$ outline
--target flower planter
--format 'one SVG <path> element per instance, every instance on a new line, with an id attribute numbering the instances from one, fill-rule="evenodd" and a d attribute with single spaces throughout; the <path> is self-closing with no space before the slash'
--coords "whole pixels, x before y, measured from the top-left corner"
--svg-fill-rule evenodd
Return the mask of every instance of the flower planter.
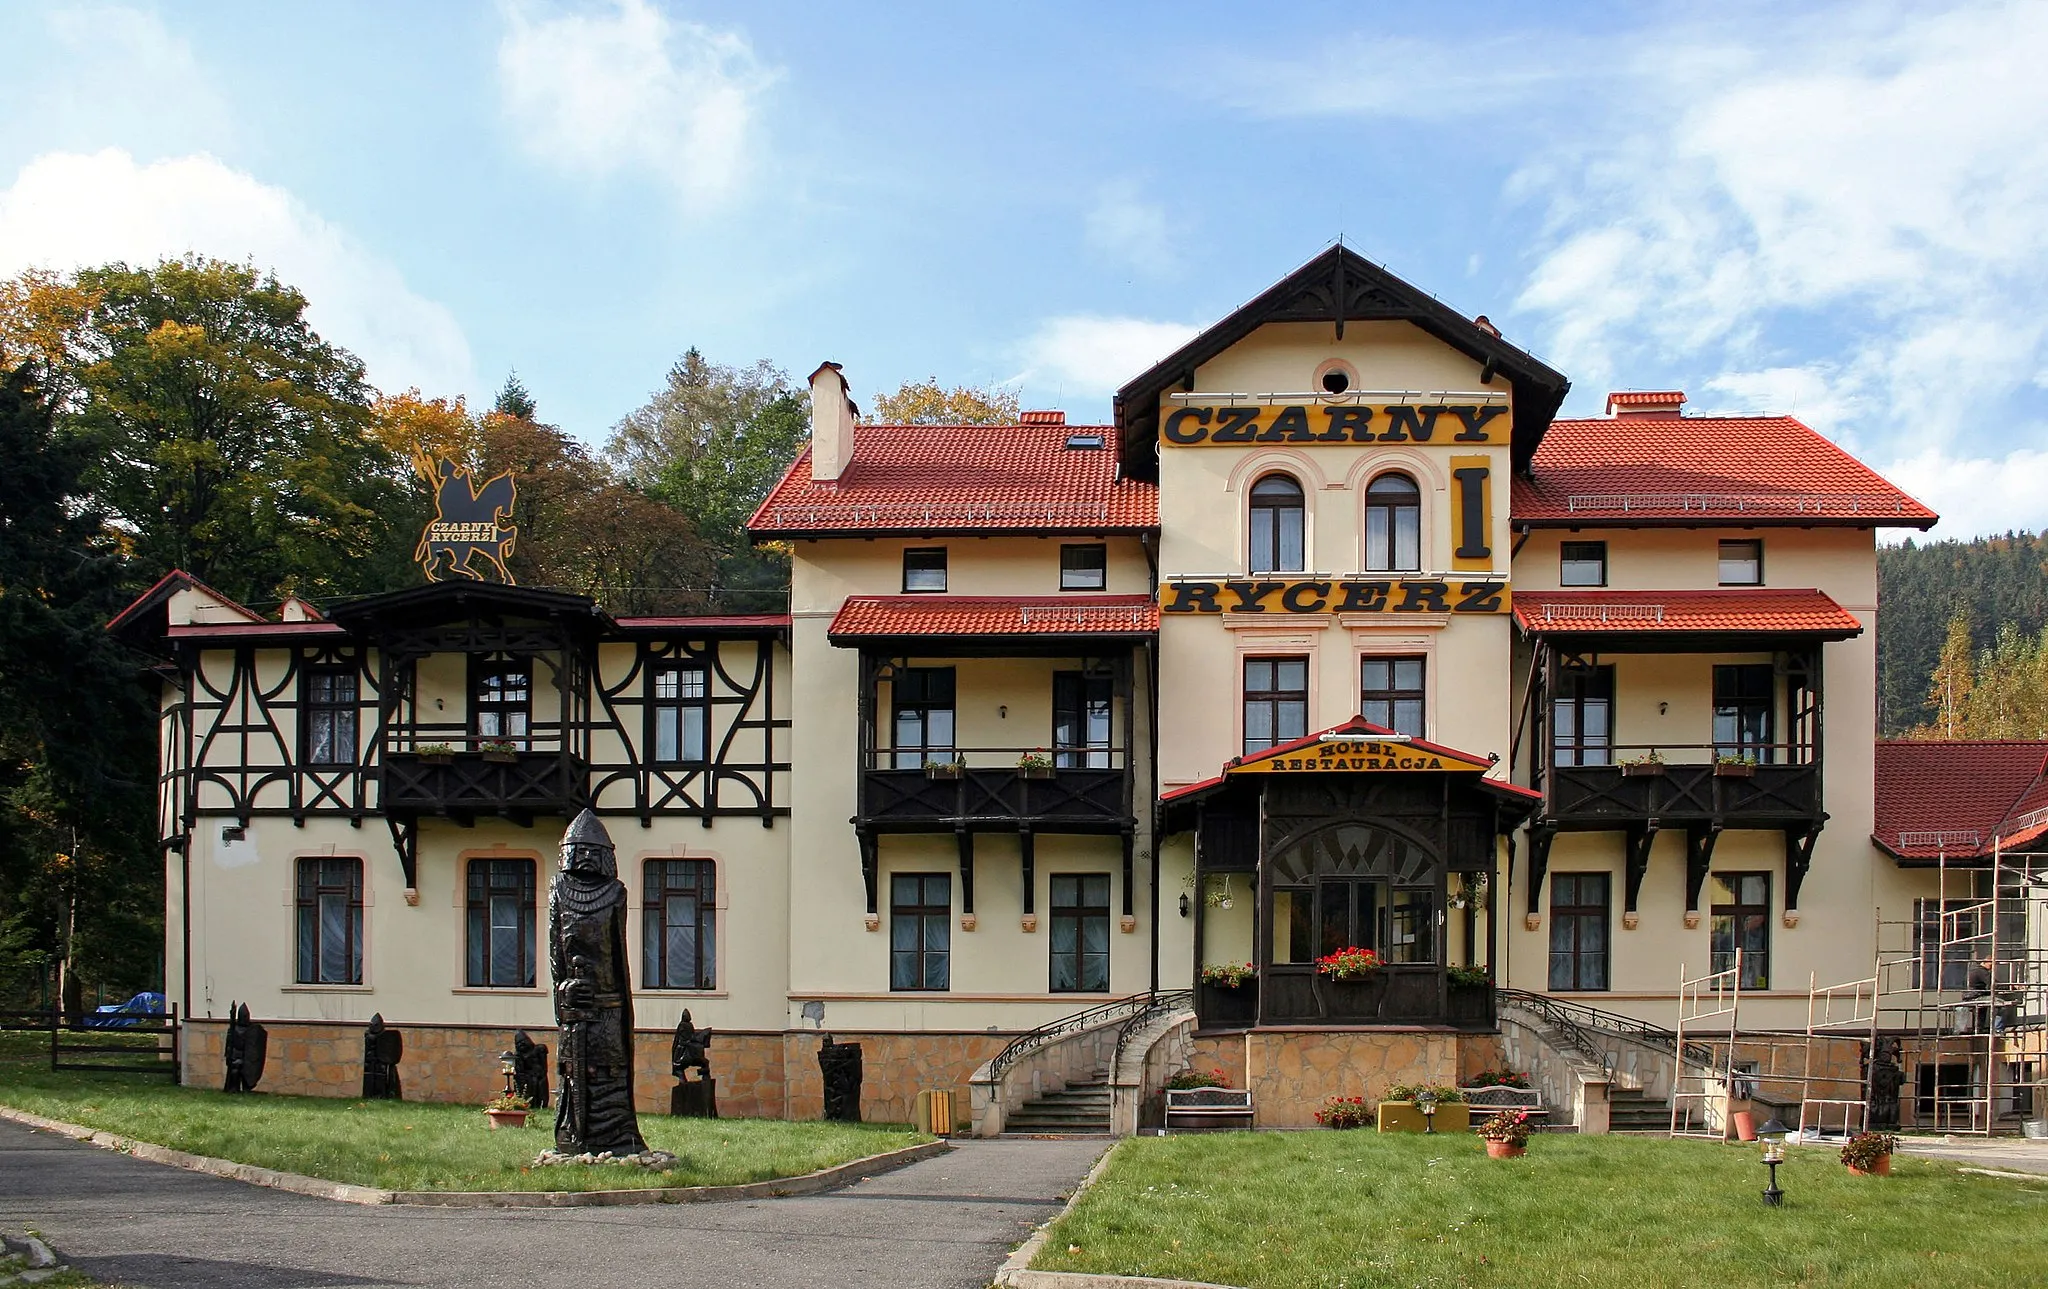
<path id="1" fill-rule="evenodd" d="M 516 764 L 518 759 L 518 753 L 514 751 L 492 750 L 486 750 L 481 753 L 481 758 L 485 763 Z"/>
<path id="2" fill-rule="evenodd" d="M 927 780 L 958 780 L 962 778 L 964 773 L 964 767 L 957 765 L 927 765 L 924 769 Z"/>
<path id="3" fill-rule="evenodd" d="M 1847 1166 L 1849 1172 L 1854 1175 L 1887 1177 L 1891 1175 L 1892 1155 L 1886 1154 L 1877 1157 L 1873 1165 L 1869 1169 L 1860 1168 L 1854 1165 Z"/>
<path id="4" fill-rule="evenodd" d="M 422 753 L 417 755 L 421 765 L 448 766 L 453 765 L 454 759 L 453 753 Z"/>
<path id="5" fill-rule="evenodd" d="M 1018 767 L 1018 776 L 1023 779 L 1048 780 L 1055 778 L 1057 770 L 1053 767 Z"/>
<path id="6" fill-rule="evenodd" d="M 1717 763 L 1714 768 L 1715 777 L 1738 778 L 1751 778 L 1755 776 L 1756 769 L 1754 765 L 1739 763 Z"/>
<path id="7" fill-rule="evenodd" d="M 1623 777 L 1645 777 L 1660 776 L 1665 773 L 1665 766 L 1661 763 L 1635 763 L 1633 764 L 1624 764 L 1620 767 Z"/>
<path id="8" fill-rule="evenodd" d="M 491 1130 L 497 1130 L 501 1128 L 524 1128 L 531 1112 L 526 1110 L 500 1110 L 486 1109 L 485 1113 L 489 1119 Z"/>
<path id="9" fill-rule="evenodd" d="M 1199 1007 L 1200 1024 L 1205 1027 L 1249 1027 L 1255 1023 L 1257 1003 L 1256 980 L 1247 980 L 1243 985 L 1232 987 L 1204 982 L 1200 990 Z"/>
<path id="10" fill-rule="evenodd" d="M 1509 1142 L 1487 1141 L 1485 1144 L 1488 1157 L 1496 1159 L 1514 1158 L 1523 1156 L 1526 1152 L 1526 1146 L 1514 1144 Z"/>
<path id="11" fill-rule="evenodd" d="M 1470 1108 L 1463 1103 L 1439 1102 L 1433 1116 L 1425 1116 L 1419 1104 L 1411 1101 L 1382 1101 L 1377 1104 L 1378 1129 L 1382 1132 L 1402 1132 L 1448 1134 L 1464 1134 L 1470 1130 Z"/>

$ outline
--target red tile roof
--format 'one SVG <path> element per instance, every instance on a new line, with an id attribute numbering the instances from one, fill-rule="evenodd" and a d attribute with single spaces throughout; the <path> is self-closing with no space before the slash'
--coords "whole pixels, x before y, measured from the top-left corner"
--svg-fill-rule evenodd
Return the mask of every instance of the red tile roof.
<path id="1" fill-rule="evenodd" d="M 2008 848 L 2022 845 L 2048 832 L 2048 742 L 1896 740 L 1877 743 L 1874 842 L 1898 858 L 1931 860 L 1945 854 L 1953 860 L 1989 856 L 1995 844 Z"/>
<path id="2" fill-rule="evenodd" d="M 1018 425 L 936 426 L 857 425 L 851 463 L 835 487 L 811 482 L 809 449 L 805 450 L 756 511 L 748 527 L 758 537 L 956 533 L 1082 534 L 1156 531 L 1159 522 L 1156 484 L 1116 479 L 1117 456 L 1110 448 L 1068 449 L 1068 435 L 1088 433 L 1110 436 L 1112 429 L 1037 422 Z"/>
<path id="3" fill-rule="evenodd" d="M 1616 527 L 1737 520 L 1746 525 L 1852 525 L 1930 527 L 1937 515 L 1825 438 L 1791 417 L 1725 417 L 1637 416 L 1554 421 L 1533 458 L 1530 477 L 1514 479 L 1511 504 L 1513 520 L 1544 526 Z"/>
<path id="4" fill-rule="evenodd" d="M 1803 634 L 1841 640 L 1862 633 L 1858 619 L 1820 590 L 1748 589 L 1632 591 L 1614 590 L 1514 591 L 1513 608 L 1517 622 L 1525 633 L 1552 636 L 1655 633 Z"/>
<path id="5" fill-rule="evenodd" d="M 1687 401 L 1683 391 L 1618 391 L 1609 393 L 1606 403 L 1606 409 L 1610 414 L 1618 408 L 1647 407 L 1674 407 Z"/>
<path id="6" fill-rule="evenodd" d="M 942 597 L 907 595 L 848 598 L 827 630 L 829 640 L 923 636 L 962 637 L 1001 637 L 1057 635 L 1139 637 L 1157 632 L 1159 618 L 1156 600 L 1147 595 L 1082 595 L 1027 597 Z"/>

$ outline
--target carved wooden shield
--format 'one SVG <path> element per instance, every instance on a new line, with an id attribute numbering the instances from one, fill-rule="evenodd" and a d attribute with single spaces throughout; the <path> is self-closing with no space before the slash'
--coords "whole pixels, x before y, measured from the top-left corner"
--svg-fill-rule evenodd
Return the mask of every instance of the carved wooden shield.
<path id="1" fill-rule="evenodd" d="M 260 1079 L 264 1069 L 267 1052 L 267 1030 L 259 1024 L 250 1021 L 243 1035 L 243 1083 L 246 1090 L 254 1090 Z"/>
<path id="2" fill-rule="evenodd" d="M 403 1038 L 397 1031 L 385 1030 L 375 1038 L 375 1055 L 387 1068 L 394 1067 L 401 1061 L 403 1053 Z"/>

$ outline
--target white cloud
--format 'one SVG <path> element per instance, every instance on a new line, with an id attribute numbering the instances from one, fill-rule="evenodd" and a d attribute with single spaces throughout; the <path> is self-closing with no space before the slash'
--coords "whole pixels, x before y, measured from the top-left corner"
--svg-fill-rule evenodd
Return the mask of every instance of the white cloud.
<path id="1" fill-rule="evenodd" d="M 2015 530 L 2038 531 L 2048 527 L 2048 450 L 2022 447 L 2002 457 L 1957 457 L 1935 447 L 1879 468 L 1884 476 L 1944 517 L 1923 539 L 1910 530 L 1882 530 L 1882 540 L 1896 542 L 1912 535 L 1917 540 L 1960 538 Z"/>
<path id="2" fill-rule="evenodd" d="M 253 262 L 306 294 L 309 319 L 323 336 L 362 357 L 373 383 L 390 390 L 415 385 L 431 393 L 467 391 L 474 381 L 467 341 L 448 308 L 413 293 L 395 268 L 286 192 L 201 154 L 141 165 L 124 151 L 109 149 L 92 154 L 54 153 L 32 160 L 0 194 L 0 275 L 12 275 L 32 266 L 63 270 L 117 260 L 140 264 L 192 252 L 223 259 Z"/>
<path id="3" fill-rule="evenodd" d="M 1021 379 L 1033 385 L 1061 384 L 1072 394 L 1099 395 L 1110 393 L 1160 360 L 1194 336 L 1199 328 L 1190 325 L 1132 318 L 1071 315 L 1047 319 L 1021 346 L 1029 368 Z"/>
<path id="4" fill-rule="evenodd" d="M 47 45 L 36 49 L 31 31 L 19 31 L 25 55 L 10 70 L 12 79 L 0 91 L 0 110 L 16 139 L 32 139 L 38 151 L 100 147 L 113 138 L 145 157 L 206 148 L 223 151 L 240 135 L 235 113 L 200 64 L 188 42 L 171 32 L 155 12 L 110 3 L 48 8 L 41 17 Z"/>
<path id="5" fill-rule="evenodd" d="M 704 208 L 728 198 L 740 188 L 753 159 L 757 101 L 776 77 L 758 61 L 743 34 L 672 20 L 645 0 L 618 0 L 610 12 L 535 17 L 523 3 L 507 10 L 508 27 L 499 49 L 499 76 L 507 112 L 527 149 L 544 162 L 572 174 L 600 176 L 635 170 L 650 172 L 668 184 L 687 205 Z"/>
<path id="6" fill-rule="evenodd" d="M 1449 43 L 1383 35 L 1317 40 L 1313 56 L 1227 56 L 1203 88 L 1230 105 L 1257 116 L 1339 115 L 1401 120 L 1443 121 L 1499 112 L 1560 75 L 1528 60 L 1523 42 L 1503 39 Z M 1567 62 L 1589 63 L 1599 56 L 1583 50 Z"/>
<path id="7" fill-rule="evenodd" d="M 1162 204 L 1144 199 L 1135 181 L 1120 181 L 1103 186 L 1086 218 L 1085 231 L 1087 243 L 1098 252 L 1128 264 L 1145 274 L 1157 276 L 1170 272 L 1176 263 L 1166 211 Z"/>
<path id="8" fill-rule="evenodd" d="M 1790 408 L 1868 452 L 1911 459 L 1917 445 L 1983 438 L 1984 427 L 2026 424 L 2037 442 L 2041 417 L 2011 410 L 2048 362 L 2048 334 L 2037 308 L 2048 276 L 2048 86 L 2030 52 L 2048 42 L 2048 7 L 1986 5 L 1942 11 L 1848 6 L 1759 28 L 1743 47 L 1661 31 L 1622 67 L 1602 120 L 1550 149 L 1511 183 L 1510 194 L 1540 199 L 1550 219 L 1545 245 L 1517 305 L 1544 318 L 1543 349 L 1589 391 L 1628 381 L 1684 379 L 1762 411 Z"/>

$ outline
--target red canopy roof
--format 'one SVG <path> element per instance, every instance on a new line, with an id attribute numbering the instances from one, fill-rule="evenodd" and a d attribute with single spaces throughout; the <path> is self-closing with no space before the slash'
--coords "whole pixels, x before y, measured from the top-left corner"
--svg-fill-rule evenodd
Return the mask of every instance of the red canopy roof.
<path id="1" fill-rule="evenodd" d="M 1876 790 L 1873 841 L 1901 859 L 1973 858 L 1991 855 L 1994 845 L 2012 849 L 2048 833 L 2048 741 L 1879 741 L 1876 750 Z"/>
<path id="2" fill-rule="evenodd" d="M 1530 477 L 1514 479 L 1511 504 L 1513 520 L 1541 526 L 1617 527 L 1739 519 L 1746 526 L 1848 525 L 1930 527 L 1939 517 L 1820 434 L 1791 417 L 1632 416 L 1554 421 L 1533 458 Z"/>
<path id="3" fill-rule="evenodd" d="M 925 636 L 956 637 L 1078 636 L 1099 637 L 1143 637 L 1157 632 L 1159 619 L 1157 602 L 1149 595 L 1081 595 L 1025 597 L 944 597 L 906 595 L 853 597 L 846 600 L 827 631 L 832 641 Z"/>
<path id="4" fill-rule="evenodd" d="M 1401 735 L 1388 728 L 1356 716 L 1341 724 L 1249 755 L 1231 758 L 1216 777 L 1161 792 L 1161 801 L 1168 802 L 1188 798 L 1222 786 L 1229 774 L 1263 762 L 1290 757 L 1306 750 L 1319 749 L 1329 742 L 1349 739 L 1390 741 L 1421 754 L 1461 763 L 1448 769 L 1480 768 L 1482 786 L 1531 802 L 1540 802 L 1541 794 L 1529 788 L 1484 776 L 1486 768 L 1498 765 L 1498 757 L 1463 751 L 1424 739 Z"/>
<path id="5" fill-rule="evenodd" d="M 756 537 L 953 533 L 1087 534 L 1154 531 L 1159 526 L 1156 484 L 1118 479 L 1110 427 L 1082 427 L 1047 421 L 1013 425 L 933 426 L 857 425 L 851 462 L 837 485 L 812 483 L 808 447 L 758 508 L 748 527 Z M 1095 447 L 1068 447 L 1075 436 L 1095 438 Z"/>
<path id="6" fill-rule="evenodd" d="M 1862 627 L 1856 617 L 1819 590 L 1745 589 L 1641 591 L 1606 590 L 1516 591 L 1513 600 L 1515 617 L 1522 630 L 1531 635 L 1580 636 L 1657 633 L 1700 634 L 1798 634 L 1824 639 L 1845 639 L 1861 633 Z"/>

